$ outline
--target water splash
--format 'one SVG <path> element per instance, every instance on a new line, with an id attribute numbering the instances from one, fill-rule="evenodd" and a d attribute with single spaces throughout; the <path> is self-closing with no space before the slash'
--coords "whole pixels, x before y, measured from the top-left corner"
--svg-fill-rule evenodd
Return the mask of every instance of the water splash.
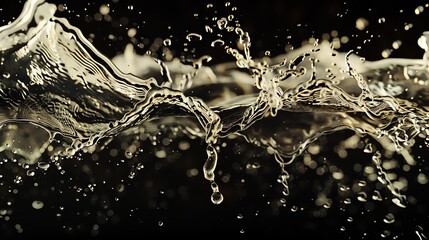
<path id="1" fill-rule="evenodd" d="M 417 226 L 415 232 L 419 239 L 420 240 L 426 240 L 427 238 L 423 233 L 423 228 L 421 226 Z"/>
<path id="2" fill-rule="evenodd" d="M 2 70 L 4 78 L 2 82 L 2 98 L 10 108 L 2 112 L 2 127 L 12 122 L 27 122 L 45 127 L 51 135 L 59 134 L 70 139 L 71 143 L 58 154 L 71 156 L 78 150 L 95 144 L 99 139 L 114 135 L 125 129 L 162 116 L 165 108 L 176 108 L 184 114 L 195 114 L 195 117 L 206 131 L 205 137 L 207 144 L 208 159 L 205 165 L 206 179 L 214 181 L 214 169 L 216 165 L 217 156 L 212 145 L 216 143 L 218 133 L 221 127 L 220 118 L 202 100 L 186 96 L 181 92 L 165 87 L 164 83 L 158 84 L 155 79 L 140 79 L 122 74 L 113 64 L 89 44 L 78 29 L 70 25 L 67 20 L 54 17 L 55 6 L 41 1 L 28 1 L 22 15 L 27 19 L 18 18 L 15 22 L 0 29 L 1 46 Z M 20 34 L 21 29 L 29 29 L 25 35 Z M 13 62 L 21 67 L 12 66 L 9 62 Z M 168 69 L 164 69 L 165 73 L 168 79 Z M 18 83 L 18 87 L 14 89 L 10 88 Z M 68 92 L 59 93 L 66 88 Z"/>
<path id="3" fill-rule="evenodd" d="M 427 33 L 423 33 L 417 44 L 426 52 L 422 59 L 399 59 L 389 58 L 378 61 L 363 61 L 351 51 L 346 53 L 337 52 L 328 41 L 306 45 L 286 54 L 270 58 L 254 59 L 251 54 L 251 38 L 248 32 L 234 24 L 234 17 L 224 17 L 213 19 L 215 27 L 205 26 L 206 32 L 227 31 L 236 35 L 238 48 L 221 39 L 214 40 L 210 47 L 219 48 L 231 56 L 236 62 L 207 66 L 212 57 L 206 55 L 198 59 L 177 59 L 167 62 L 136 54 L 130 45 L 123 54 L 109 60 L 90 44 L 78 28 L 70 25 L 66 19 L 55 16 L 56 6 L 40 0 L 27 1 L 21 15 L 12 23 L 0 28 L 0 99 L 1 103 L 0 116 L 1 151 L 24 158 L 26 166 L 37 165 L 39 169 L 47 170 L 51 164 L 40 159 L 45 154 L 57 165 L 59 158 L 72 158 L 80 151 L 88 151 L 105 140 L 120 135 L 132 135 L 141 128 L 152 138 L 160 128 L 176 128 L 190 137 L 204 139 L 207 157 L 202 165 L 204 177 L 210 182 L 212 203 L 218 204 L 225 200 L 215 179 L 218 161 L 219 139 L 241 138 L 271 154 L 280 167 L 279 180 L 285 196 L 290 195 L 288 167 L 304 154 L 317 155 L 317 151 L 310 150 L 310 146 L 323 136 L 346 130 L 353 132 L 354 136 L 341 145 L 338 155 L 343 159 L 345 149 L 356 149 L 358 141 L 366 141 L 363 151 L 375 169 L 375 177 L 390 193 L 389 199 L 400 208 L 407 207 L 407 196 L 402 193 L 404 182 L 389 175 L 388 162 L 394 154 L 401 156 L 410 167 L 417 163 L 411 153 L 416 138 L 429 142 L 427 89 L 429 72 Z M 358 201 L 366 202 L 372 194 L 374 200 L 382 200 L 380 192 L 376 189 L 370 196 L 364 191 L 358 191 Z M 191 33 L 186 36 L 188 42 L 201 41 L 203 35 Z M 318 201 L 328 209 L 331 205 L 326 196 L 321 195 Z M 344 174 L 335 170 L 332 177 L 341 183 Z M 384 221 L 390 224 L 396 220 L 391 213 Z M 171 40 L 165 39 L 164 46 L 171 46 Z M 363 189 L 366 185 L 364 181 L 357 185 Z M 166 153 L 159 152 L 158 158 L 165 157 Z M 27 175 L 35 176 L 30 169 Z M 16 184 L 23 180 L 17 177 Z"/>

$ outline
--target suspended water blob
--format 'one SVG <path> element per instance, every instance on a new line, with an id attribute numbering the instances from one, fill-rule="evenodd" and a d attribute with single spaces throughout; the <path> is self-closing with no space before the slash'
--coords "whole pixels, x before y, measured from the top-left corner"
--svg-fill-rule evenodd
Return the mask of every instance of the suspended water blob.
<path id="1" fill-rule="evenodd" d="M 347 205 L 358 202 L 367 208 L 373 201 L 393 203 L 398 208 L 406 208 L 409 203 L 406 191 L 409 181 L 417 181 L 422 185 L 427 184 L 427 174 L 419 173 L 414 180 L 399 177 L 401 160 L 407 164 L 406 171 L 417 165 L 416 156 L 412 155 L 415 141 L 427 141 L 429 132 L 426 88 L 429 80 L 427 32 L 423 33 L 417 43 L 425 53 L 422 59 L 390 59 L 392 49 L 387 49 L 381 53 L 383 60 L 370 61 L 351 52 L 339 52 L 335 50 L 348 39 L 334 41 L 310 39 L 306 45 L 275 57 L 268 49 L 263 59 L 252 57 L 251 50 L 253 41 L 247 31 L 233 24 L 234 15 L 218 16 L 204 29 L 207 34 L 232 33 L 236 38 L 236 45 L 232 45 L 219 35 L 208 45 L 229 55 L 233 62 L 207 66 L 213 57 L 206 55 L 196 59 L 173 59 L 167 62 L 148 56 L 139 56 L 130 44 L 123 54 L 110 60 L 102 54 L 66 19 L 54 16 L 58 6 L 39 0 L 32 0 L 27 2 L 21 15 L 13 22 L 0 28 L 0 52 L 2 77 L 0 87 L 0 135 L 0 152 L 6 156 L 2 164 L 16 163 L 31 178 L 55 168 L 63 175 L 67 174 L 61 166 L 61 160 L 80 160 L 79 153 L 93 153 L 92 162 L 112 161 L 105 158 L 121 156 L 121 162 L 130 166 L 127 182 L 137 179 L 140 172 L 148 168 L 136 159 L 140 153 L 150 152 L 159 160 L 173 161 L 171 156 L 176 152 L 192 150 L 193 146 L 185 140 L 172 144 L 178 133 L 191 139 L 201 139 L 207 155 L 202 159 L 195 160 L 201 169 L 191 168 L 183 173 L 189 177 L 204 177 L 211 189 L 210 200 L 217 205 L 228 201 L 217 181 L 219 174 L 217 167 L 222 160 L 219 153 L 222 140 L 245 142 L 267 155 L 279 168 L 277 181 L 283 190 L 279 206 L 288 206 L 287 200 L 293 190 L 289 183 L 298 177 L 289 173 L 291 168 L 303 174 L 312 171 L 320 178 L 329 174 L 329 181 L 337 182 L 342 204 Z M 329 165 L 333 159 L 320 156 L 327 148 L 320 140 L 329 135 L 339 135 L 344 131 L 352 132 L 351 136 L 338 143 L 332 149 L 337 159 L 345 161 L 351 158 L 353 151 L 361 151 L 368 158 L 354 167 L 354 171 L 366 178 L 353 182 L 348 172 L 335 164 Z M 314 201 L 319 209 L 311 215 L 323 218 L 337 203 L 329 195 L 329 191 L 321 189 Z M 92 192 L 97 191 L 96 185 L 91 184 L 74 188 L 81 195 L 75 201 L 81 201 Z M 149 55 L 164 47 L 172 47 L 172 38 L 159 38 Z M 119 136 L 129 140 L 117 148 L 107 149 L 111 140 Z M 356 21 L 356 29 L 363 31 L 370 27 L 369 21 L 361 16 Z M 206 35 L 193 32 L 184 37 L 188 42 L 203 41 Z M 399 219 L 390 211 L 383 218 L 384 223 L 394 225 Z M 99 10 L 100 18 L 114 12 L 110 5 L 100 5 Z M 260 163 L 249 164 L 243 167 L 250 172 L 262 172 Z M 36 210 L 47 208 L 46 203 L 35 199 L 31 205 Z M 119 194 L 125 192 L 129 185 L 120 182 L 113 190 Z M 138 29 L 129 27 L 127 34 L 129 38 L 135 38 Z M 23 184 L 23 176 L 17 174 L 12 180 L 17 185 Z M 399 39 L 391 45 L 395 50 L 403 45 Z M 292 204 L 290 211 L 297 214 L 301 208 Z M 392 236 L 391 230 L 384 230 L 381 237 Z M 152 148 L 143 148 L 144 140 L 150 141 Z M 228 184 L 230 176 L 219 177 L 223 183 Z M 381 17 L 377 23 L 382 24 L 387 20 Z M 403 26 L 407 30 L 413 27 L 410 23 Z M 133 11 L 135 6 L 129 5 L 126 9 Z M 164 221 L 158 221 L 158 227 L 164 226 Z M 346 217 L 348 222 L 354 222 L 353 217 Z M 416 15 L 424 11 L 418 6 Z M 81 168 L 90 175 L 92 170 Z M 347 227 L 341 226 L 340 231 L 347 231 Z M 213 8 L 213 4 L 208 4 L 207 9 Z M 296 163 L 302 158 L 303 165 Z"/>

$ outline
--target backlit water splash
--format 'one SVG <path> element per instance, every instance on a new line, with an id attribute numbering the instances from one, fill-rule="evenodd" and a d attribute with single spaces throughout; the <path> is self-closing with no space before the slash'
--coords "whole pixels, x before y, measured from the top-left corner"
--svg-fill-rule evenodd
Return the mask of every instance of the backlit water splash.
<path id="1" fill-rule="evenodd" d="M 411 189 L 424 186 L 428 183 L 427 170 L 423 164 L 429 143 L 428 83 L 429 79 L 428 50 L 429 34 L 424 32 L 417 43 L 422 49 L 422 59 L 388 58 L 372 62 L 352 52 L 337 52 L 335 42 L 313 39 L 301 47 L 281 55 L 256 58 L 251 55 L 252 37 L 231 15 L 214 17 L 201 33 L 188 33 L 187 42 L 200 41 L 206 35 L 225 32 L 235 37 L 234 45 L 220 36 L 209 45 L 230 55 L 232 62 L 211 64 L 212 56 L 206 55 L 194 59 L 174 57 L 167 50 L 165 59 L 136 54 L 134 46 L 129 44 L 123 53 L 109 59 L 96 49 L 77 27 L 70 25 L 67 19 L 56 16 L 56 11 L 62 6 L 35 0 L 26 3 L 20 16 L 14 21 L 0 28 L 0 148 L 2 159 L 0 221 L 12 222 L 18 205 L 14 203 L 20 194 L 33 194 L 48 197 L 48 193 L 33 193 L 48 171 L 57 170 L 59 182 L 70 182 L 59 188 L 52 185 L 59 193 L 70 191 L 77 196 L 75 202 L 121 202 L 98 188 L 116 192 L 139 191 L 144 195 L 144 189 L 133 189 L 132 181 L 138 181 L 137 176 L 160 170 L 158 165 L 150 168 L 141 159 L 149 155 L 156 161 L 179 162 L 187 152 L 189 169 L 181 176 L 201 178 L 201 185 L 211 190 L 198 201 L 210 201 L 214 204 L 228 204 L 233 174 L 226 174 L 217 167 L 238 153 L 249 162 L 241 167 L 251 176 L 258 174 L 263 165 L 272 162 L 270 174 L 276 176 L 279 192 L 268 201 L 275 209 L 284 208 L 294 212 L 301 211 L 320 218 L 333 208 L 350 214 L 338 226 L 338 232 L 365 239 L 375 236 L 396 239 L 401 236 L 401 220 L 408 208 L 417 206 L 421 201 Z M 378 204 L 386 207 L 373 221 L 381 227 L 380 232 L 362 231 L 357 235 L 346 226 L 353 223 L 359 204 L 369 215 Z M 297 199 L 302 190 L 310 185 L 314 181 L 312 206 L 289 205 L 289 198 Z M 119 167 L 128 172 L 125 180 L 112 173 L 110 183 L 97 178 L 97 167 L 107 172 Z M 35 199 L 27 204 L 34 209 L 50 208 L 46 201 Z M 97 235 L 103 222 L 97 218 L 93 223 L 81 224 L 91 226 L 91 234 Z M 415 239 L 426 239 L 423 228 L 415 223 Z M 106 16 L 111 10 L 108 5 L 101 5 L 100 16 Z M 18 190 L 33 181 L 34 189 L 26 193 Z M 18 234 L 25 231 L 25 225 L 11 224 Z M 162 46 L 171 46 L 171 39 L 163 39 Z M 301 183 L 299 176 L 315 175 Z M 86 179 L 74 174 L 75 170 L 84 172 Z M 106 218 L 115 218 L 115 213 L 106 211 Z M 79 231 L 78 227 L 64 230 Z M 92 214 L 76 211 L 78 215 Z M 76 169 L 68 171 L 74 164 Z"/>

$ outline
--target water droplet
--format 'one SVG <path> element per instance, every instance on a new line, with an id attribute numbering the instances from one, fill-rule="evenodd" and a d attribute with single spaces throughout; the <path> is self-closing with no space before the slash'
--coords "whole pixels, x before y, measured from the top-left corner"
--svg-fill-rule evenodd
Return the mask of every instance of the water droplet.
<path id="1" fill-rule="evenodd" d="M 136 167 L 137 170 L 142 170 L 144 167 L 145 166 L 141 163 L 138 163 Z"/>
<path id="2" fill-rule="evenodd" d="M 217 21 L 217 25 L 220 30 L 225 29 L 227 26 L 228 22 L 227 18 L 224 17 L 222 18 Z"/>
<path id="3" fill-rule="evenodd" d="M 388 230 L 383 230 L 382 234 L 381 232 L 381 237 L 384 238 L 389 237 L 391 234 L 392 233 Z"/>
<path id="4" fill-rule="evenodd" d="M 32 202 L 32 207 L 35 209 L 42 209 L 44 205 L 44 203 L 42 201 L 36 200 Z"/>
<path id="5" fill-rule="evenodd" d="M 242 214 L 238 214 L 237 217 L 237 219 L 243 219 L 243 215 Z"/>
<path id="6" fill-rule="evenodd" d="M 186 38 L 189 42 L 193 40 L 197 40 L 198 41 L 202 40 L 202 35 L 195 33 L 189 33 L 186 37 Z"/>
<path id="7" fill-rule="evenodd" d="M 219 192 L 218 191 L 214 191 L 211 196 L 211 199 L 212 203 L 216 204 L 220 204 L 223 200 L 224 199 L 222 194 Z"/>
<path id="8" fill-rule="evenodd" d="M 136 33 L 137 35 L 137 30 L 134 28 L 130 28 L 127 33 L 128 37 L 131 38 L 135 37 Z"/>
<path id="9" fill-rule="evenodd" d="M 373 145 L 370 143 L 368 143 L 365 147 L 363 151 L 366 153 L 373 153 Z"/>
<path id="10" fill-rule="evenodd" d="M 158 221 L 158 226 L 160 226 L 160 227 L 164 225 L 164 222 L 162 221 Z"/>
<path id="11" fill-rule="evenodd" d="M 102 15 L 106 15 L 109 14 L 110 10 L 110 9 L 109 5 L 105 4 L 102 4 L 99 9 L 99 11 Z"/>
<path id="12" fill-rule="evenodd" d="M 374 190 L 372 197 L 373 200 L 378 201 L 382 201 L 382 197 L 380 192 L 378 190 Z"/>
<path id="13" fill-rule="evenodd" d="M 416 232 L 415 230 L 416 235 L 420 238 L 417 240 L 427 240 L 427 238 L 424 234 L 423 232 L 424 232 L 422 227 L 418 225 L 416 227 Z"/>
<path id="14" fill-rule="evenodd" d="M 123 184 L 118 184 L 116 188 L 117 191 L 119 192 L 123 192 L 125 189 L 125 185 Z"/>
<path id="15" fill-rule="evenodd" d="M 402 41 L 401 40 L 397 40 L 393 42 L 392 45 L 393 49 L 400 49 L 398 48 L 402 45 Z"/>
<path id="16" fill-rule="evenodd" d="M 50 166 L 50 164 L 46 162 L 38 162 L 38 166 L 40 169 L 47 170 Z"/>
<path id="17" fill-rule="evenodd" d="M 251 163 L 251 168 L 256 169 L 258 169 L 262 166 L 258 163 L 253 163 L 252 165 Z"/>
<path id="18" fill-rule="evenodd" d="M 384 17 L 378 19 L 378 23 L 384 23 L 386 21 Z"/>
<path id="19" fill-rule="evenodd" d="M 172 39 L 167 38 L 163 40 L 163 45 L 166 46 L 171 46 L 172 41 L 170 40 Z"/>
<path id="20" fill-rule="evenodd" d="M 415 8 L 415 11 L 414 11 L 416 15 L 418 15 L 424 11 L 424 7 L 422 6 L 417 6 L 419 7 Z"/>
<path id="21" fill-rule="evenodd" d="M 220 39 L 217 39 L 211 42 L 211 47 L 215 47 L 222 46 L 226 43 L 224 41 Z"/>
<path id="22" fill-rule="evenodd" d="M 364 192 L 358 192 L 360 193 L 356 193 L 358 194 L 357 199 L 362 202 L 366 202 L 367 200 L 367 194 Z"/>
<path id="23" fill-rule="evenodd" d="M 213 30 L 210 26 L 206 25 L 205 27 L 205 31 L 208 33 L 213 33 Z"/>
<path id="24" fill-rule="evenodd" d="M 34 176 L 35 174 L 36 173 L 32 170 L 27 170 L 26 175 L 29 176 Z"/>
<path id="25" fill-rule="evenodd" d="M 392 213 L 388 213 L 383 220 L 385 223 L 390 224 L 394 222 L 395 222 L 395 218 L 393 214 Z"/>
<path id="26" fill-rule="evenodd" d="M 214 171 L 216 167 L 217 163 L 217 152 L 213 146 L 209 145 L 208 144 L 206 151 L 207 155 L 207 159 L 205 162 L 203 169 L 204 175 L 207 180 L 212 181 L 214 180 Z"/>
<path id="27" fill-rule="evenodd" d="M 339 187 L 339 189 L 340 191 L 345 192 L 349 190 L 349 187 L 346 186 L 341 184 Z"/>
<path id="28" fill-rule="evenodd" d="M 367 27 L 369 23 L 368 20 L 364 19 L 366 18 L 361 17 L 357 19 L 356 22 L 356 28 L 362 31 L 363 30 Z"/>
<path id="29" fill-rule="evenodd" d="M 14 180 L 14 183 L 18 184 L 22 183 L 22 177 L 18 175 L 17 175 Z"/>
<path id="30" fill-rule="evenodd" d="M 367 182 L 363 180 L 360 180 L 358 184 L 358 186 L 363 187 L 367 185 Z"/>
<path id="31" fill-rule="evenodd" d="M 395 197 L 395 198 L 392 199 L 392 202 L 396 205 L 402 208 L 406 208 L 406 205 L 405 205 L 403 200 L 399 200 L 401 199 Z"/>
<path id="32" fill-rule="evenodd" d="M 383 50 L 381 54 L 383 58 L 387 58 L 391 55 L 392 51 L 392 49 L 387 49 Z"/>
<path id="33" fill-rule="evenodd" d="M 10 73 L 6 72 L 4 72 L 3 75 L 4 78 L 10 78 Z"/>
<path id="34" fill-rule="evenodd" d="M 423 35 L 419 37 L 418 42 L 419 48 L 420 46 L 423 50 L 427 51 L 429 50 L 428 45 L 428 40 L 429 42 L 428 35 L 429 31 L 428 33 L 424 33 Z"/>

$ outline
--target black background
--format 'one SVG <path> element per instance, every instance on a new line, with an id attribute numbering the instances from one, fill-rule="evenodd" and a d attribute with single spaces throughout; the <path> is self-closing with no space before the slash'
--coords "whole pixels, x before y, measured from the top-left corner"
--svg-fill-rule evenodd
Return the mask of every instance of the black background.
<path id="1" fill-rule="evenodd" d="M 13 198 L 14 213 L 9 221 L 0 221 L 1 238 L 26 238 L 53 236 L 67 238 L 90 237 L 94 224 L 98 224 L 100 229 L 95 236 L 100 238 L 133 236 L 152 239 L 162 236 L 186 236 L 191 238 L 224 237 L 244 238 L 281 236 L 291 240 L 309 237 L 316 239 L 380 239 L 384 229 L 371 221 L 384 206 L 378 204 L 373 216 L 357 217 L 353 224 L 345 224 L 346 217 L 338 206 L 332 207 L 324 218 L 317 218 L 304 211 L 293 212 L 289 209 L 294 205 L 312 209 L 311 194 L 300 192 L 299 188 L 310 189 L 312 184 L 320 181 L 313 172 L 301 176 L 302 185 L 297 184 L 291 191 L 295 191 L 285 208 L 273 207 L 272 202 L 281 197 L 281 186 L 276 182 L 278 167 L 273 158 L 239 141 L 230 142 L 220 155 L 219 169 L 230 174 L 230 181 L 219 185 L 226 198 L 221 205 L 214 205 L 209 201 L 210 187 L 201 174 L 191 178 L 186 177 L 186 170 L 190 168 L 200 169 L 205 158 L 204 142 L 188 139 L 193 147 L 179 159 L 169 162 L 155 159 L 153 150 L 139 156 L 146 167 L 132 180 L 127 178 L 130 167 L 126 164 L 101 153 L 99 163 L 89 160 L 92 156 L 83 154 L 81 162 L 71 158 L 61 164 L 66 171 L 65 176 L 52 167 L 46 172 L 26 179 L 24 185 L 19 187 L 19 192 L 1 197 L 3 203 Z M 146 52 L 156 38 L 171 38 L 173 42 L 171 48 L 176 56 L 187 55 L 184 51 L 185 36 L 191 32 L 202 33 L 204 40 L 195 45 L 195 56 L 208 54 L 214 57 L 212 63 L 231 61 L 231 57 L 219 49 L 208 47 L 214 37 L 203 34 L 204 25 L 208 22 L 203 18 L 229 14 L 231 7 L 236 6 L 235 17 L 252 38 L 252 56 L 261 56 L 268 49 L 273 56 L 284 53 L 287 43 L 297 47 L 309 37 L 321 38 L 322 34 L 337 30 L 339 36 L 348 36 L 350 41 L 339 49 L 344 51 L 353 50 L 370 61 L 380 59 L 382 50 L 391 48 L 394 41 L 401 40 L 403 45 L 392 53 L 391 57 L 420 58 L 424 51 L 417 46 L 417 39 L 423 31 L 428 30 L 428 9 L 418 16 L 413 12 L 417 6 L 424 5 L 425 1 L 285 1 L 277 0 L 231 1 L 230 7 L 224 7 L 225 3 L 215 3 L 213 8 L 207 10 L 208 1 L 142 1 L 120 0 L 116 2 L 108 1 L 95 1 L 88 4 L 82 1 L 54 1 L 68 5 L 68 11 L 57 14 L 68 19 L 72 25 L 78 26 L 86 37 L 94 34 L 93 45 L 109 58 L 121 52 L 130 40 L 127 36 L 128 28 L 140 26 L 136 37 L 139 41 L 147 40 L 145 46 L 139 53 Z M 424 193 L 427 189 L 422 186 L 412 189 L 421 194 L 422 203 L 406 212 L 398 212 L 396 225 L 388 226 L 392 232 L 390 238 L 398 234 L 398 239 L 419 239 L 415 232 L 417 226 L 429 229 Z M 19 15 L 23 3 L 2 1 L 0 5 L 3 25 Z M 91 20 L 101 4 L 110 3 L 115 12 L 111 12 L 112 22 Z M 84 191 L 89 181 L 98 184 L 94 193 L 89 192 L 85 198 L 72 187 L 82 185 Z M 358 17 L 365 17 L 370 25 L 363 31 L 354 28 Z M 256 174 L 245 170 L 245 166 L 257 161 L 263 166 Z M 43 210 L 32 209 L 31 203 L 36 197 L 45 203 Z M 126 190 L 119 194 L 114 188 L 121 183 L 126 186 Z M 15 226 L 18 222 L 24 229 L 23 233 L 17 235 Z M 93 170 L 90 175 L 81 171 L 85 166 Z M 411 22 L 414 26 L 407 32 L 403 26 Z M 108 34 L 123 37 L 109 41 Z M 150 143 L 143 143 L 146 149 L 153 149 Z M 342 225 L 347 225 L 347 231 L 339 231 Z M 357 152 L 355 162 L 364 154 Z M 347 137 L 349 133 L 345 132 L 344 136 L 337 134 L 338 138 Z M 119 140 L 113 142 L 110 146 L 120 145 Z M 385 18 L 385 22 L 379 23 L 379 18 Z M 120 26 L 121 18 L 127 22 Z M 243 219 L 238 218 L 239 213 L 243 215 Z M 116 203 L 114 197 L 120 197 Z M 62 217 L 55 217 L 60 212 Z M 39 185 L 34 187 L 36 181 Z"/>
<path id="2" fill-rule="evenodd" d="M 97 49 L 108 56 L 112 57 L 123 50 L 130 41 L 126 33 L 130 27 L 139 28 L 136 37 L 141 43 L 144 38 L 148 42 L 143 49 L 136 48 L 141 52 L 145 52 L 156 38 L 169 38 L 173 39 L 172 49 L 180 55 L 186 35 L 191 32 L 199 33 L 205 36 L 201 44 L 205 48 L 197 49 L 198 54 L 210 53 L 213 57 L 219 55 L 214 61 L 221 61 L 232 60 L 218 50 L 203 45 L 212 40 L 204 31 L 204 27 L 213 16 L 222 17 L 233 13 L 240 23 L 243 29 L 249 32 L 252 39 L 252 50 L 254 56 L 261 56 L 268 49 L 273 55 L 284 53 L 286 44 L 292 44 L 295 48 L 300 46 L 303 41 L 311 37 L 321 39 L 323 33 L 329 33 L 334 30 L 338 31 L 338 36 L 349 36 L 349 42 L 340 49 L 346 51 L 353 50 L 369 60 L 376 60 L 381 58 L 381 51 L 392 47 L 392 43 L 397 40 L 402 40 L 402 47 L 392 52 L 391 57 L 419 58 L 423 53 L 416 43 L 422 32 L 427 30 L 425 23 L 428 11 L 424 11 L 417 16 L 414 11 L 416 7 L 422 6 L 426 9 L 424 1 L 397 1 L 393 4 L 389 1 L 341 1 L 337 0 L 323 1 L 284 1 L 278 0 L 256 1 L 230 1 L 230 6 L 225 8 L 225 2 L 214 3 L 212 8 L 205 7 L 211 2 L 190 0 L 165 2 L 161 1 L 137 1 L 129 0 L 107 1 L 101 0 L 82 3 L 75 1 L 60 1 L 54 0 L 53 3 L 66 4 L 68 11 L 58 12 L 57 16 L 66 17 L 72 24 L 80 27 L 85 36 L 89 37 L 92 32 L 95 36 L 93 42 Z M 16 1 L 12 4 L 1 2 L 3 25 L 11 20 L 21 12 L 23 1 Z M 102 4 L 110 4 L 112 10 L 109 14 L 113 17 L 111 22 L 94 20 L 94 15 Z M 355 28 L 356 20 L 359 16 L 367 19 L 370 25 L 362 31 Z M 112 34 L 122 39 L 108 40 L 108 34 Z M 413 27 L 408 31 L 403 28 L 407 23 L 412 23 Z M 238 7 L 235 12 L 229 10 L 234 6 Z M 120 25 L 121 20 L 125 18 L 127 23 Z M 198 12 L 197 18 L 193 15 Z M 132 11 L 128 6 L 133 6 Z"/>

